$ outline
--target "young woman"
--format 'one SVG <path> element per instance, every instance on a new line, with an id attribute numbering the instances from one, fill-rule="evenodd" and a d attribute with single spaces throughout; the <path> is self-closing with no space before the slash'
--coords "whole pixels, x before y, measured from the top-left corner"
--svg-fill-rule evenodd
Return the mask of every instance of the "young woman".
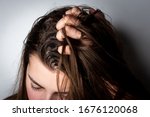
<path id="1" fill-rule="evenodd" d="M 14 95 L 6 99 L 56 99 L 54 100 L 61 99 L 82 99 L 86 100 L 97 99 L 150 99 L 150 95 L 144 88 L 138 80 L 132 75 L 123 59 L 118 47 L 119 36 L 113 26 L 106 19 L 104 14 L 100 10 L 96 10 L 90 7 L 84 6 L 70 6 L 57 9 L 37 19 L 32 28 L 25 41 L 22 55 L 22 59 L 18 77 L 20 82 L 18 90 L 15 95 Z"/>

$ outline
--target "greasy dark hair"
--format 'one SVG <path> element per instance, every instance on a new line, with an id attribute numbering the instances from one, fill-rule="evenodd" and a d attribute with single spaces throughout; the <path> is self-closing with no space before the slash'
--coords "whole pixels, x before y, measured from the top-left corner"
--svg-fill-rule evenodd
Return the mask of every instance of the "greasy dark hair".
<path id="1" fill-rule="evenodd" d="M 132 75 L 123 59 L 118 47 L 117 42 L 120 39 L 116 32 L 115 28 L 111 24 L 105 17 L 104 13 L 98 9 L 93 13 L 87 12 L 92 8 L 85 6 L 79 6 L 83 10 L 78 17 L 81 23 L 77 26 L 72 26 L 83 33 L 81 34 L 85 35 L 79 40 L 72 39 L 65 35 L 65 40 L 61 42 L 56 39 L 56 32 L 57 34 L 56 24 L 63 16 L 67 10 L 71 9 L 73 6 L 65 7 L 56 9 L 37 19 L 34 24 L 25 41 L 24 46 L 22 57 L 22 60 L 19 73 L 20 83 L 17 95 L 17 99 L 28 99 L 26 90 L 26 86 L 25 82 L 27 66 L 29 62 L 29 56 L 35 52 L 40 58 L 42 62 L 52 70 L 58 69 L 65 73 L 65 74 L 69 79 L 70 84 L 70 88 L 66 99 L 120 99 L 145 99 L 149 98 L 149 95 L 137 79 Z M 59 45 L 63 45 L 63 51 L 65 47 L 68 44 L 71 50 L 71 55 L 59 54 L 57 50 Z M 64 34 L 65 34 L 65 30 L 63 30 Z"/>

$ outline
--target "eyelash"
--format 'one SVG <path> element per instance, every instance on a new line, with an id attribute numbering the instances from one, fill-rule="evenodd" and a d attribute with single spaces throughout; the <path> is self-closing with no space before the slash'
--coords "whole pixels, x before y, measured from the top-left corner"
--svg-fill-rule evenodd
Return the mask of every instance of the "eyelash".
<path id="1" fill-rule="evenodd" d="M 34 91 L 38 91 L 42 89 L 41 87 L 34 87 L 32 83 L 31 82 L 31 87 Z M 68 94 L 63 94 L 65 95 L 62 95 L 63 100 L 65 100 Z"/>
<path id="2" fill-rule="evenodd" d="M 38 91 L 42 88 L 40 87 L 34 87 L 32 83 L 31 84 L 31 88 L 36 91 Z"/>

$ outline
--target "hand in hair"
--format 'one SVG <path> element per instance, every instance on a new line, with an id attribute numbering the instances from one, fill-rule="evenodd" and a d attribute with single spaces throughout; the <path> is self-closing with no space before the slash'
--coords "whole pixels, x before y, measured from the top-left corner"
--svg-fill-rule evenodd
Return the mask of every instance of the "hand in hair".
<path id="1" fill-rule="evenodd" d="M 87 38 L 85 35 L 83 36 L 82 32 L 78 30 L 75 28 L 74 27 L 74 26 L 78 26 L 80 23 L 80 21 L 78 15 L 79 17 L 82 13 L 82 11 L 79 7 L 75 7 L 65 12 L 65 15 L 57 22 L 56 27 L 56 28 L 58 31 L 56 35 L 56 37 L 59 41 L 63 41 L 65 37 L 66 36 L 71 37 L 73 39 L 80 39 L 84 37 L 85 38 Z M 100 19 L 101 17 L 105 17 L 100 14 L 101 11 L 93 9 L 94 8 L 90 8 L 89 10 L 89 14 L 94 14 L 94 16 L 98 19 Z M 71 50 L 69 46 L 69 45 L 66 45 L 65 49 L 64 54 L 68 54 L 68 56 L 71 52 Z M 58 52 L 61 54 L 62 54 L 62 50 L 63 46 L 59 46 L 58 48 Z M 85 42 L 89 45 L 91 45 L 91 41 L 90 43 L 89 38 L 88 41 Z M 65 34 L 64 36 L 64 31 L 62 30 L 65 30 Z"/>
<path id="2" fill-rule="evenodd" d="M 66 36 L 70 37 L 74 39 L 80 39 L 82 35 L 81 32 L 74 28 L 72 27 L 75 26 L 79 25 L 80 22 L 78 18 L 77 20 L 77 16 L 80 14 L 81 10 L 77 7 L 75 7 L 67 11 L 66 12 L 63 18 L 59 20 L 57 24 L 56 23 L 56 27 L 58 31 L 56 35 L 56 38 L 60 41 L 64 41 L 62 40 L 66 37 L 65 36 L 63 33 L 63 28 L 65 29 L 66 35 Z M 65 48 L 64 54 L 70 54 L 71 52 L 69 47 L 68 44 Z M 58 48 L 58 52 L 61 53 L 62 53 L 62 46 L 59 46 Z"/>

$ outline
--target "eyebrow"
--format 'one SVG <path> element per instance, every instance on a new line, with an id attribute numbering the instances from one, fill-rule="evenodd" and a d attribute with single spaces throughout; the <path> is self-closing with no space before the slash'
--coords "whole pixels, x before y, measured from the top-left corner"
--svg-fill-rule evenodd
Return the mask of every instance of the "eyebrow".
<path id="1" fill-rule="evenodd" d="M 43 88 L 45 87 L 42 86 L 38 83 L 28 74 L 29 79 L 34 83 L 40 87 Z"/>

